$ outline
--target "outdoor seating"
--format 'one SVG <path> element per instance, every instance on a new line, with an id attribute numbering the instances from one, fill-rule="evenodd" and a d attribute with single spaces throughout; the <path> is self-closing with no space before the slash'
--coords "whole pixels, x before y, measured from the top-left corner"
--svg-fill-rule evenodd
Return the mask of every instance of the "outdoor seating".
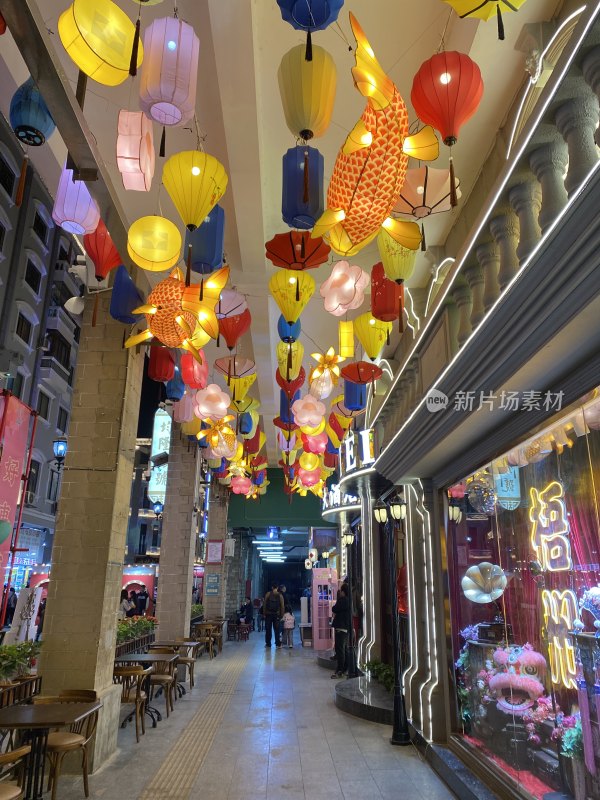
<path id="1" fill-rule="evenodd" d="M 238 623 L 234 620 L 229 620 L 227 623 L 227 641 L 236 641 L 238 632 Z"/>
<path id="2" fill-rule="evenodd" d="M 176 668 L 177 660 L 169 659 L 164 661 L 160 661 L 155 664 L 150 677 L 150 684 L 154 692 L 155 686 L 163 690 L 165 696 L 166 710 L 167 718 L 174 709 L 174 702 L 176 679 Z M 158 654 L 173 655 L 173 648 L 159 648 L 157 647 L 152 649 L 152 653 L 158 655 Z"/>
<path id="3" fill-rule="evenodd" d="M 130 666 L 126 667 L 115 667 L 113 678 L 114 684 L 120 684 L 121 688 L 121 706 L 133 706 L 134 710 L 136 733 L 136 740 L 139 744 L 140 738 L 140 726 L 142 735 L 145 735 L 145 730 L 144 709 L 147 697 L 144 686 L 148 676 L 152 671 L 152 667 L 144 668 L 140 666 Z"/>
<path id="4" fill-rule="evenodd" d="M 0 754 L 0 800 L 19 800 L 23 795 L 23 791 L 12 774 L 23 758 L 30 753 L 31 749 L 29 746 L 23 746 L 16 749 Z"/>
<path id="5" fill-rule="evenodd" d="M 201 646 L 199 650 L 200 654 L 206 650 L 209 654 L 211 660 L 214 656 L 214 637 L 213 633 L 214 627 L 212 623 L 203 622 L 196 625 L 194 629 L 194 638 L 198 641 Z"/>
<path id="6" fill-rule="evenodd" d="M 249 636 L 251 631 L 251 625 L 246 623 L 240 623 L 238 626 L 238 641 L 245 641 L 249 640 Z"/>

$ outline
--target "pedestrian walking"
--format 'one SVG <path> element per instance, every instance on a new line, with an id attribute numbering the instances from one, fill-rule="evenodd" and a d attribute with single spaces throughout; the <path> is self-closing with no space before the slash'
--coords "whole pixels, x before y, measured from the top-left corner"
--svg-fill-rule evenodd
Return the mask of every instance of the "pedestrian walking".
<path id="1" fill-rule="evenodd" d="M 17 604 L 18 597 L 13 586 L 9 591 L 9 595 L 7 603 L 6 624 L 10 626 L 12 624 Z"/>
<path id="2" fill-rule="evenodd" d="M 338 590 L 336 602 L 332 608 L 334 616 L 333 625 L 335 632 L 335 649 L 337 664 L 336 671 L 331 675 L 332 679 L 343 677 L 344 674 L 347 670 L 347 658 L 348 636 L 351 627 L 350 608 L 346 585 L 342 585 Z"/>
<path id="3" fill-rule="evenodd" d="M 291 606 L 288 604 L 285 609 L 285 612 L 283 616 L 283 625 L 284 639 L 283 644 L 290 649 L 293 648 L 293 634 L 295 626 L 295 619 L 292 613 Z"/>
<path id="4" fill-rule="evenodd" d="M 265 596 L 264 605 L 265 627 L 265 646 L 271 648 L 272 632 L 274 632 L 275 643 L 277 648 L 281 648 L 280 627 L 280 621 L 285 613 L 283 596 L 278 591 L 277 583 L 273 583 L 270 591 Z"/>

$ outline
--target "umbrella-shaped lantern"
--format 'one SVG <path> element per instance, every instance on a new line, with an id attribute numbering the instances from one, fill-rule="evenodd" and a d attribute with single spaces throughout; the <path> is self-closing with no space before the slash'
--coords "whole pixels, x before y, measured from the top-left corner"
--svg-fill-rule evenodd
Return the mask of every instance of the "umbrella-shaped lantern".
<path id="1" fill-rule="evenodd" d="M 288 233 L 275 235 L 271 240 L 266 243 L 266 256 L 276 266 L 291 270 L 304 270 L 316 268 L 327 261 L 330 251 L 330 247 L 324 243 L 321 237 L 312 238 L 309 232 L 292 231 Z"/>
<path id="2" fill-rule="evenodd" d="M 498 31 L 498 38 L 503 41 L 505 37 L 504 26 L 502 16 L 502 11 L 516 12 L 524 4 L 525 0 L 492 0 L 443 0 L 450 5 L 461 19 L 469 17 L 477 18 L 487 21 L 495 15 L 497 19 Z"/>

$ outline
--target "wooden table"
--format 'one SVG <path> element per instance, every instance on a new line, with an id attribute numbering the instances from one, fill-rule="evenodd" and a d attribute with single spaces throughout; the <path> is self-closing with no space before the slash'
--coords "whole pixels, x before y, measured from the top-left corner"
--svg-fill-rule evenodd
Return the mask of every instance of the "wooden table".
<path id="1" fill-rule="evenodd" d="M 178 654 L 171 654 L 132 653 L 119 656 L 115 658 L 115 664 L 139 664 L 145 666 L 154 665 L 160 662 L 172 663 L 178 659 Z M 152 721 L 152 726 L 156 727 L 158 721 L 162 721 L 162 716 L 157 709 L 149 705 L 150 695 L 150 686 L 151 674 L 149 674 L 146 680 L 146 702 L 145 711 L 150 717 Z"/>
<path id="2" fill-rule="evenodd" d="M 0 729 L 21 730 L 26 732 L 26 741 L 31 747 L 31 751 L 26 758 L 24 796 L 24 800 L 42 800 L 44 780 L 45 761 L 48 735 L 51 729 L 70 726 L 84 719 L 102 707 L 101 700 L 87 703 L 71 702 L 25 705 L 15 705 L 0 709 Z"/>

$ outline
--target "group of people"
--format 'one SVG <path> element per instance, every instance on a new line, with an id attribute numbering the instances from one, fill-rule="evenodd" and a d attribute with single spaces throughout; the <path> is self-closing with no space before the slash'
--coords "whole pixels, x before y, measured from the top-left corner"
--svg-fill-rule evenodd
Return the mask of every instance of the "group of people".
<path id="1" fill-rule="evenodd" d="M 127 589 L 122 589 L 120 598 L 119 615 L 120 619 L 130 618 L 136 616 L 144 616 L 148 607 L 149 595 L 145 587 L 143 585 L 141 591 L 137 593 L 135 590 L 127 591 Z"/>
<path id="2" fill-rule="evenodd" d="M 281 649 L 283 636 L 283 646 L 293 648 L 293 633 L 295 626 L 295 620 L 290 604 L 285 602 L 285 587 L 279 587 L 277 583 L 273 583 L 270 591 L 266 592 L 262 607 L 262 611 L 265 622 L 265 647 L 271 648 L 273 635 L 274 634 L 276 649 Z"/>

